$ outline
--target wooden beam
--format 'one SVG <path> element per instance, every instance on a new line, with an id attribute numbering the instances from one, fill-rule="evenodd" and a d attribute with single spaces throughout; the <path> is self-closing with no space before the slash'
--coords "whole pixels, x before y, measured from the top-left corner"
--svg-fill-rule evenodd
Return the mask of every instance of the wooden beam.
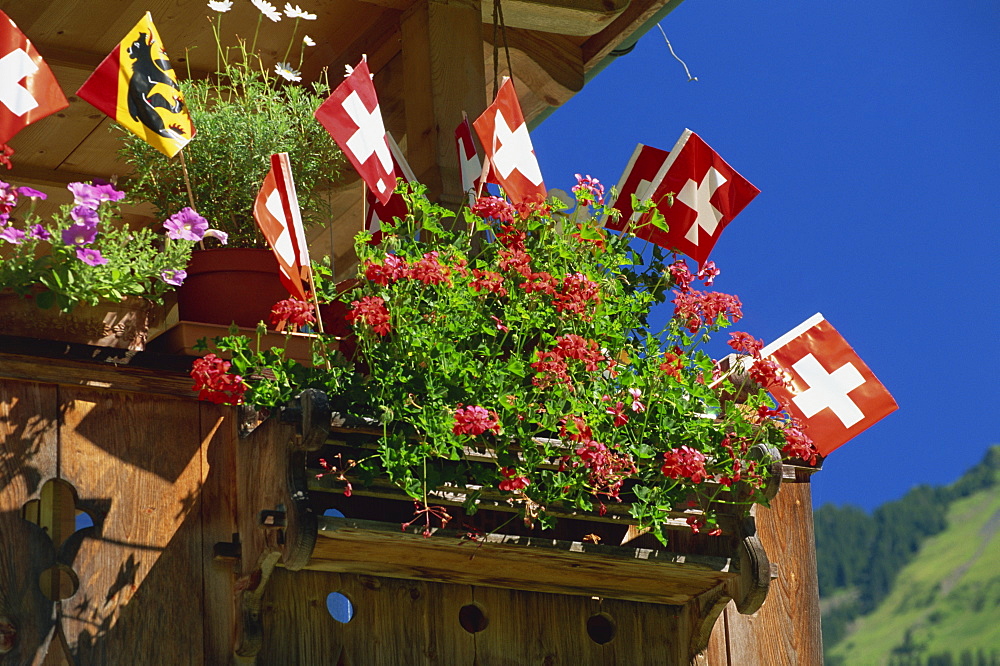
<path id="1" fill-rule="evenodd" d="M 502 6 L 504 24 L 509 28 L 521 28 L 563 35 L 584 36 L 592 35 L 599 32 L 626 10 L 632 0 L 504 0 Z M 493 24 L 493 2 L 487 1 L 482 4 L 482 22 L 489 24 Z"/>
<path id="2" fill-rule="evenodd" d="M 674 9 L 683 0 L 632 0 L 630 5 L 605 28 L 585 41 L 582 46 L 582 54 L 587 72 L 599 63 L 647 23 L 663 10 L 665 15 Z"/>
<path id="3" fill-rule="evenodd" d="M 404 76 L 403 95 L 406 101 L 407 157 L 418 180 L 428 186 L 429 195 L 447 205 L 458 205 L 463 199 L 453 131 L 461 121 L 463 110 L 473 119 L 485 109 L 485 71 L 482 54 L 481 0 L 421 0 L 403 15 L 401 27 Z"/>
<path id="4" fill-rule="evenodd" d="M 573 40 L 565 36 L 520 29 L 507 29 L 506 34 L 512 67 L 517 80 L 525 84 L 550 106 L 559 106 L 581 90 L 584 84 L 584 66 L 582 50 Z M 493 75 L 493 26 L 483 25 L 484 55 L 487 71 Z M 499 57 L 501 74 L 508 73 L 503 40 L 500 39 Z"/>

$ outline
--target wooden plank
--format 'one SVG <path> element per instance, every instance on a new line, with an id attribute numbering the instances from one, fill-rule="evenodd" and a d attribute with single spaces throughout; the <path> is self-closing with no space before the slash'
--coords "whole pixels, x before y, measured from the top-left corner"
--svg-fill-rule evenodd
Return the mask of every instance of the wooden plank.
<path id="1" fill-rule="evenodd" d="M 582 48 L 572 40 L 564 36 L 522 29 L 507 29 L 507 40 L 512 66 L 517 75 L 516 82 L 526 86 L 550 106 L 560 106 L 584 87 L 584 66 Z M 487 71 L 493 72 L 493 27 L 484 25 L 482 33 L 484 41 L 483 45 Z M 506 60 L 501 39 L 499 55 L 502 69 L 506 70 Z"/>
<path id="2" fill-rule="evenodd" d="M 236 476 L 236 460 L 238 441 L 236 413 L 232 409 L 203 402 L 199 406 L 200 452 L 204 481 L 201 489 L 199 505 L 202 531 L 200 561 L 202 567 L 204 608 L 203 624 L 204 638 L 204 659 L 206 664 L 224 664 L 230 662 L 233 649 L 233 635 L 238 615 L 234 591 L 236 576 L 233 564 L 214 561 L 214 544 L 231 541 L 237 531 Z"/>
<path id="3" fill-rule="evenodd" d="M 56 561 L 52 542 L 39 526 L 23 519 L 23 510 L 28 501 L 40 502 L 40 492 L 45 482 L 57 476 L 57 426 L 59 415 L 55 388 L 34 382 L 0 381 L 0 545 L 0 622 L 12 626 L 16 633 L 12 650 L 0 654 L 0 664 L 31 664 L 42 654 L 53 627 L 53 603 L 43 596 L 39 583 L 40 574 Z"/>
<path id="4" fill-rule="evenodd" d="M 59 389 L 63 423 L 60 429 L 61 453 L 61 476 L 76 488 L 81 503 L 94 509 L 96 529 L 78 533 L 80 538 L 68 542 L 62 557 L 71 564 L 81 583 L 78 592 L 62 603 L 62 630 L 77 664 L 115 664 L 125 653 L 132 664 L 203 663 L 202 545 L 198 499 L 203 477 L 197 402 L 90 389 Z"/>
<path id="5" fill-rule="evenodd" d="M 582 46 L 584 62 L 588 71 L 598 65 L 616 49 L 625 40 L 630 38 L 639 30 L 643 28 L 662 10 L 666 9 L 664 15 L 677 7 L 683 0 L 632 0 L 627 8 L 604 29 L 590 37 Z"/>
<path id="6" fill-rule="evenodd" d="M 505 0 L 502 7 L 504 24 L 509 28 L 521 28 L 554 34 L 584 36 L 598 33 L 618 17 L 630 5 L 630 0 Z M 484 2 L 482 9 L 482 20 L 484 24 L 493 24 L 493 2 Z"/>
<path id="7" fill-rule="evenodd" d="M 611 599 L 601 599 L 600 611 L 610 617 L 615 627 L 615 637 L 604 646 L 605 663 L 609 665 L 624 666 L 635 664 L 688 664 L 687 647 L 688 631 L 682 607 L 673 606 L 649 605 Z"/>
<path id="8" fill-rule="evenodd" d="M 472 601 L 471 588 L 415 581 L 303 571 L 294 573 L 278 570 L 273 575 L 265 597 L 263 619 L 265 636 L 258 662 L 269 664 L 336 664 L 345 666 L 396 665 L 417 666 L 427 664 L 446 666 L 472 665 L 475 661 L 475 638 L 460 627 L 459 609 Z M 346 595 L 353 607 L 354 617 L 347 623 L 338 622 L 327 612 L 326 597 L 334 592 Z"/>
<path id="9" fill-rule="evenodd" d="M 810 487 L 807 482 L 797 483 L 784 483 L 770 508 L 758 507 L 756 516 L 759 536 L 772 562 L 777 563 L 778 578 L 772 580 L 767 599 L 758 612 L 748 616 L 728 612 L 729 657 L 732 664 L 791 665 L 822 663 L 822 642 Z"/>
<path id="10" fill-rule="evenodd" d="M 601 602 L 589 597 L 570 596 L 476 586 L 473 590 L 474 601 L 489 622 L 484 630 L 475 634 L 476 663 L 480 666 L 498 666 L 506 664 L 545 664 L 573 666 L 600 666 L 608 663 L 605 653 L 606 646 L 591 640 L 587 630 L 588 619 L 599 611 Z M 634 660 L 631 664 L 642 663 Z"/>
<path id="11" fill-rule="evenodd" d="M 321 518 L 319 538 L 307 569 L 520 589 L 575 595 L 619 598 L 655 603 L 681 604 L 735 576 L 731 561 L 724 557 L 681 555 L 660 551 L 503 535 L 486 535 L 477 543 L 462 539 L 458 532 L 440 531 L 430 538 L 423 538 L 416 527 L 413 532 L 401 532 L 398 525 L 342 518 Z"/>
<path id="12" fill-rule="evenodd" d="M 71 386 L 87 386 L 189 398 L 193 396 L 189 374 L 191 358 L 67 343 L 6 336 L 0 336 L 0 378 L 16 379 Z"/>

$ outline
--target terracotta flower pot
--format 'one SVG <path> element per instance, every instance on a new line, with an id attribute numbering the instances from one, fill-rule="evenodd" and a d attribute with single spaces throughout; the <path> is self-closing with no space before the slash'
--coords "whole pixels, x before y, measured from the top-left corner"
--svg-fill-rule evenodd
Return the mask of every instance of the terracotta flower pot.
<path id="1" fill-rule="evenodd" d="M 177 291 L 179 320 L 215 324 L 227 326 L 234 322 L 240 327 L 255 328 L 260 321 L 269 322 L 271 308 L 277 302 L 290 296 L 280 281 L 277 262 L 270 249 L 248 248 L 218 248 L 194 251 L 187 269 L 188 277 Z"/>

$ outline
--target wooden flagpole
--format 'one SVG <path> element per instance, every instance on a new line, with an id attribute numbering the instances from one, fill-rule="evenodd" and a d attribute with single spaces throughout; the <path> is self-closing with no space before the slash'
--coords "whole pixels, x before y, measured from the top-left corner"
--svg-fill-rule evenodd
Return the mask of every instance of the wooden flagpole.
<path id="1" fill-rule="evenodd" d="M 197 207 L 194 200 L 193 191 L 190 183 L 189 174 L 184 155 L 184 150 L 182 147 L 178 152 L 178 154 L 182 168 L 182 174 L 189 200 L 192 210 L 197 211 Z M 199 247 L 204 250 L 205 248 L 203 240 L 199 240 Z"/>

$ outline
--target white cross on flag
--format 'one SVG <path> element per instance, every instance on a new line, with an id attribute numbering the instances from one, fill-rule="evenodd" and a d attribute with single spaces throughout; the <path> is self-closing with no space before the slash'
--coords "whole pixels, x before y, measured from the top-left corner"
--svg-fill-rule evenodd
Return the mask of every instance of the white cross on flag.
<path id="1" fill-rule="evenodd" d="M 0 144 L 4 144 L 26 126 L 68 106 L 68 102 L 52 72 L 30 42 L 4 12 L 0 11 Z"/>
<path id="2" fill-rule="evenodd" d="M 397 183 L 377 96 L 365 57 L 315 112 L 315 117 L 324 126 L 355 168 L 363 180 L 383 204 L 387 204 Z"/>
<path id="3" fill-rule="evenodd" d="M 293 297 L 301 301 L 308 300 L 303 280 L 308 280 L 311 268 L 308 250 L 289 160 L 287 152 L 271 155 L 271 167 L 255 200 L 253 215 L 278 260 L 280 271 L 279 275 L 282 283 Z"/>
<path id="4" fill-rule="evenodd" d="M 652 184 L 657 174 L 669 156 L 668 152 L 649 146 L 638 144 L 615 189 L 619 193 L 610 206 L 622 213 L 617 219 L 606 218 L 604 226 L 620 232 L 628 227 L 631 232 L 640 219 L 640 215 L 633 210 L 632 199 L 633 193 L 640 202 L 649 199 L 652 193 Z"/>
<path id="5" fill-rule="evenodd" d="M 485 152 L 485 158 L 491 165 L 493 175 L 511 201 L 516 204 L 544 199 L 546 190 L 512 80 L 508 77 L 499 89 L 495 100 L 473 124 Z"/>
<path id="6" fill-rule="evenodd" d="M 379 245 L 383 235 L 381 230 L 382 222 L 396 218 L 403 218 L 409 213 L 406 201 L 402 195 L 394 192 L 387 204 L 383 204 L 376 198 L 371 190 L 366 190 L 366 199 L 365 230 L 372 234 L 371 245 Z M 391 134 L 386 133 L 393 161 L 395 172 L 407 183 L 412 183 L 416 181 L 412 171 Z"/>
<path id="7" fill-rule="evenodd" d="M 654 177 L 651 195 L 669 228 L 667 233 L 649 223 L 634 229 L 635 236 L 649 240 L 663 247 L 685 253 L 703 266 L 722 231 L 760 191 L 740 175 L 697 135 L 690 130 L 685 130 Z"/>
<path id="8" fill-rule="evenodd" d="M 769 391 L 789 413 L 806 425 L 806 433 L 813 441 L 818 451 L 824 456 L 898 408 L 896 401 L 846 341 L 819 313 L 770 344 L 761 351 L 762 358 L 771 358 L 784 369 L 789 380 L 789 387 L 770 387 Z"/>
<path id="9" fill-rule="evenodd" d="M 482 166 L 473 141 L 471 128 L 468 119 L 464 118 L 455 131 L 455 135 L 462 188 L 468 195 L 470 206 L 474 205 L 482 171 Z"/>

